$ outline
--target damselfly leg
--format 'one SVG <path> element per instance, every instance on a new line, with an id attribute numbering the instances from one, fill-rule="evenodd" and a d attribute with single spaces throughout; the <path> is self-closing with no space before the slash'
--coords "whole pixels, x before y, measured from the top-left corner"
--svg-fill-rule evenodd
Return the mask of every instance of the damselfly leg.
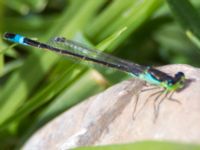
<path id="1" fill-rule="evenodd" d="M 182 103 L 178 100 L 173 98 L 173 93 L 174 95 L 175 91 L 172 91 L 169 96 L 168 99 L 170 101 L 175 102 L 179 104 L 180 104 Z"/>
<path id="2" fill-rule="evenodd" d="M 145 101 L 142 106 L 138 109 L 138 112 L 137 109 L 140 97 L 140 94 L 148 91 L 160 89 L 160 87 L 158 87 L 152 86 L 154 87 L 147 88 L 140 91 L 136 96 L 136 100 L 134 104 L 134 107 L 132 115 L 133 120 L 135 119 L 137 115 L 141 112 L 149 101 L 153 98 L 153 102 L 154 116 L 154 122 L 156 121 L 159 115 L 159 113 L 160 107 L 162 103 L 165 99 L 175 102 L 180 103 L 180 101 L 175 99 L 172 97 L 174 93 L 174 91 L 170 92 L 165 89 L 162 88 L 162 89 L 151 94 L 150 95 Z"/>
<path id="3" fill-rule="evenodd" d="M 162 102 L 166 99 L 169 93 L 168 91 L 164 90 L 162 91 L 161 91 L 155 99 L 154 102 L 154 122 L 157 120 L 159 113 L 160 106 Z M 160 100 L 159 102 L 159 98 L 163 95 L 164 95 Z M 158 106 L 156 103 L 158 100 Z"/>
<path id="4" fill-rule="evenodd" d="M 138 105 L 140 94 L 145 92 L 153 90 L 160 89 L 160 87 L 154 86 L 149 87 L 151 88 L 147 88 L 140 91 L 136 96 L 136 100 L 134 104 L 134 107 L 132 115 L 133 121 L 136 117 L 136 113 Z M 142 107 L 139 109 L 137 113 L 139 113 L 145 106 L 151 97 L 152 97 L 157 94 L 161 92 L 162 91 L 157 91 L 157 92 L 150 95 L 145 101 Z"/>

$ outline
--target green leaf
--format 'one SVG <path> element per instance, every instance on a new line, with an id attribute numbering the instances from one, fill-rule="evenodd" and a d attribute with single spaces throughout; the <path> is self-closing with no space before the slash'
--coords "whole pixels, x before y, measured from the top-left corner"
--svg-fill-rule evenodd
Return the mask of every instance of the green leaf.
<path id="1" fill-rule="evenodd" d="M 59 57 L 51 53 L 47 53 L 42 52 L 38 53 L 34 53 L 24 62 L 24 66 L 22 67 L 14 73 L 12 75 L 6 85 L 1 92 L 0 99 L 0 124 L 7 120 L 10 117 L 15 114 L 15 112 L 23 103 L 27 97 L 45 75 L 52 66 L 58 61 Z M 77 31 L 82 27 L 80 26 L 85 26 L 86 22 L 89 21 L 89 17 L 94 15 L 91 15 L 98 10 L 97 9 L 104 3 L 97 2 L 99 3 L 95 3 L 96 7 L 92 8 L 91 8 L 89 13 L 80 9 L 82 17 L 83 15 L 87 16 L 84 21 L 84 18 L 81 18 L 81 19 L 83 23 L 79 23 L 78 19 L 76 19 L 81 17 L 79 15 L 75 16 L 69 24 L 70 25 L 65 26 L 62 30 L 65 35 L 69 35 L 65 37 L 73 37 Z M 87 0 L 82 7 L 85 8 L 91 7 L 91 4 L 95 4 L 93 0 Z M 74 14 L 79 14 L 76 9 L 75 11 L 74 9 Z M 59 24 L 63 24 L 63 22 L 56 22 Z M 69 12 L 64 12 L 67 14 L 62 14 L 68 16 L 67 13 Z M 78 30 L 77 28 L 77 24 L 79 24 Z M 65 33 L 66 31 L 70 31 L 70 32 Z"/>
<path id="2" fill-rule="evenodd" d="M 200 39 L 191 32 L 192 31 L 187 30 L 186 33 L 186 34 L 191 41 L 200 49 Z"/>
<path id="3" fill-rule="evenodd" d="M 184 27 L 186 31 L 189 31 L 196 35 L 199 39 L 200 37 L 200 16 L 198 12 L 194 7 L 189 0 L 181 0 L 181 3 L 180 0 L 167 0 L 168 3 L 174 15 L 180 24 Z"/>
<path id="4" fill-rule="evenodd" d="M 143 142 L 139 142 L 131 144 L 112 145 L 105 146 L 87 147 L 74 148 L 73 150 L 162 150 L 160 149 L 165 150 L 199 150 L 200 148 L 200 146 L 199 145 L 191 144 L 186 144 L 170 142 L 162 142 L 150 141 L 147 141 Z"/>

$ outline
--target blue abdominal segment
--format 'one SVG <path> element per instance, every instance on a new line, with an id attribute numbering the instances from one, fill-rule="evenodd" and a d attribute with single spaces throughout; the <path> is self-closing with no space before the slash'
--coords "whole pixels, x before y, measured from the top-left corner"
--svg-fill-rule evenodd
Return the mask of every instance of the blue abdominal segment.
<path id="1" fill-rule="evenodd" d="M 8 33 L 10 34 L 6 33 L 4 37 L 6 40 L 17 43 L 24 45 L 28 45 L 25 43 L 24 42 L 24 37 L 18 34 L 16 34 Z"/>
<path id="2" fill-rule="evenodd" d="M 162 83 L 160 81 L 153 77 L 150 73 L 146 72 L 147 73 L 141 74 L 140 73 L 139 78 L 148 82 L 149 83 L 156 85 L 160 85 Z"/>

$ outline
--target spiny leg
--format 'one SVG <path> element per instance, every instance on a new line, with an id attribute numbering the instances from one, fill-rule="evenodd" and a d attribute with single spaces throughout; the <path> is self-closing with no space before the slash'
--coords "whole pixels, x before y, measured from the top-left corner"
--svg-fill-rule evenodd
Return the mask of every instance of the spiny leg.
<path id="1" fill-rule="evenodd" d="M 136 99 L 133 111 L 132 116 L 133 120 L 135 120 L 135 114 L 136 112 L 139 99 L 139 94 L 144 92 L 156 89 L 161 88 L 159 87 L 152 87 L 154 88 L 150 88 L 142 90 L 138 93 L 137 92 Z"/>
<path id="2" fill-rule="evenodd" d="M 179 100 L 175 99 L 172 97 L 175 92 L 174 90 L 172 93 L 171 91 L 170 97 L 169 95 L 168 100 L 179 103 L 180 104 L 182 104 Z"/>
<path id="3" fill-rule="evenodd" d="M 164 91 L 163 89 L 162 92 L 161 90 L 159 94 L 158 92 L 158 94 L 154 100 L 153 106 L 154 108 L 154 123 L 156 119 L 155 119 L 158 113 L 157 112 L 156 102 L 157 102 L 162 95 Z"/>
<path id="4" fill-rule="evenodd" d="M 159 113 L 161 103 L 162 103 L 167 96 L 168 96 L 169 92 L 165 91 L 161 91 L 166 93 L 164 93 L 165 95 L 164 96 L 159 102 L 156 108 L 156 102 L 163 93 L 160 94 L 157 98 L 156 100 L 155 98 L 154 109 L 155 115 L 154 122 L 157 120 Z"/>
<path id="5" fill-rule="evenodd" d="M 161 88 L 157 86 L 152 86 L 152 88 L 148 88 L 144 89 L 141 90 L 140 93 L 152 90 L 159 89 Z"/>
<path id="6" fill-rule="evenodd" d="M 140 93 L 143 92 L 156 89 L 160 88 L 160 87 L 150 84 L 147 82 L 145 82 L 144 87 L 148 87 L 143 89 L 140 91 Z M 150 88 L 149 89 L 149 87 L 150 87 Z"/>
<path id="7" fill-rule="evenodd" d="M 154 87 L 142 90 L 138 93 L 137 93 L 136 97 L 136 101 L 134 107 L 134 109 L 132 115 L 132 119 L 134 120 L 135 119 L 135 115 L 138 103 L 139 99 L 139 95 L 143 92 L 144 92 L 156 89 L 161 88 L 159 87 L 155 86 L 157 87 L 153 86 Z M 147 84 L 144 85 L 147 86 Z"/>
<path id="8" fill-rule="evenodd" d="M 158 93 L 161 93 L 163 90 L 155 92 L 155 93 L 151 94 L 145 101 L 142 107 L 138 110 L 137 114 L 139 114 L 141 111 L 143 109 L 151 97 L 153 97 L 154 95 L 157 95 Z M 134 115 L 136 110 L 136 107 L 135 107 L 135 109 L 134 109 Z M 134 116 L 135 119 L 137 115 Z M 138 99 L 137 99 L 137 103 L 138 103 Z M 135 105 L 136 106 L 136 105 Z"/>
<path id="9" fill-rule="evenodd" d="M 150 98 L 158 94 L 158 95 L 155 100 L 158 99 L 161 94 L 162 94 L 163 90 L 164 89 L 161 90 L 156 92 L 150 95 L 146 100 L 142 107 L 144 107 L 146 105 Z"/>

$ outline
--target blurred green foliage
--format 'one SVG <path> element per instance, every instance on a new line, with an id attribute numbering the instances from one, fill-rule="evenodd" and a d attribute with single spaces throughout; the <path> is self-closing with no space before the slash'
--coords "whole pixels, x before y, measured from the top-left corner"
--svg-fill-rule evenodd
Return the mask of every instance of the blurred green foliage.
<path id="1" fill-rule="evenodd" d="M 12 32 L 35 38 L 45 42 L 52 37 L 59 36 L 63 36 L 106 51 L 112 53 L 117 56 L 123 58 L 139 63 L 149 65 L 162 65 L 176 63 L 182 63 L 196 66 L 200 66 L 199 58 L 200 54 L 198 37 L 200 37 L 199 25 L 200 23 L 198 8 L 200 7 L 200 3 L 196 1 L 190 1 L 184 0 L 180 3 L 176 0 L 116 0 L 111 1 L 107 0 L 29 0 L 22 0 L 6 1 L 0 0 L 0 31 L 1 37 L 4 32 Z M 128 78 L 128 75 L 110 69 L 92 68 L 72 61 L 57 55 L 28 47 L 11 45 L 1 38 L 0 43 L 0 147 L 3 149 L 10 149 L 18 147 L 24 143 L 36 130 L 62 112 L 65 111 L 82 100 L 94 94 L 123 79 Z M 95 74 L 102 76 L 104 81 L 99 81 Z"/>
<path id="2" fill-rule="evenodd" d="M 121 149 L 126 150 L 199 150 L 200 148 L 198 145 L 192 144 L 182 144 L 173 142 L 169 142 L 151 141 L 142 141 L 144 142 L 139 142 L 127 144 L 115 145 L 102 146 L 92 147 L 83 147 L 73 149 L 75 150 L 123 150 Z"/>

